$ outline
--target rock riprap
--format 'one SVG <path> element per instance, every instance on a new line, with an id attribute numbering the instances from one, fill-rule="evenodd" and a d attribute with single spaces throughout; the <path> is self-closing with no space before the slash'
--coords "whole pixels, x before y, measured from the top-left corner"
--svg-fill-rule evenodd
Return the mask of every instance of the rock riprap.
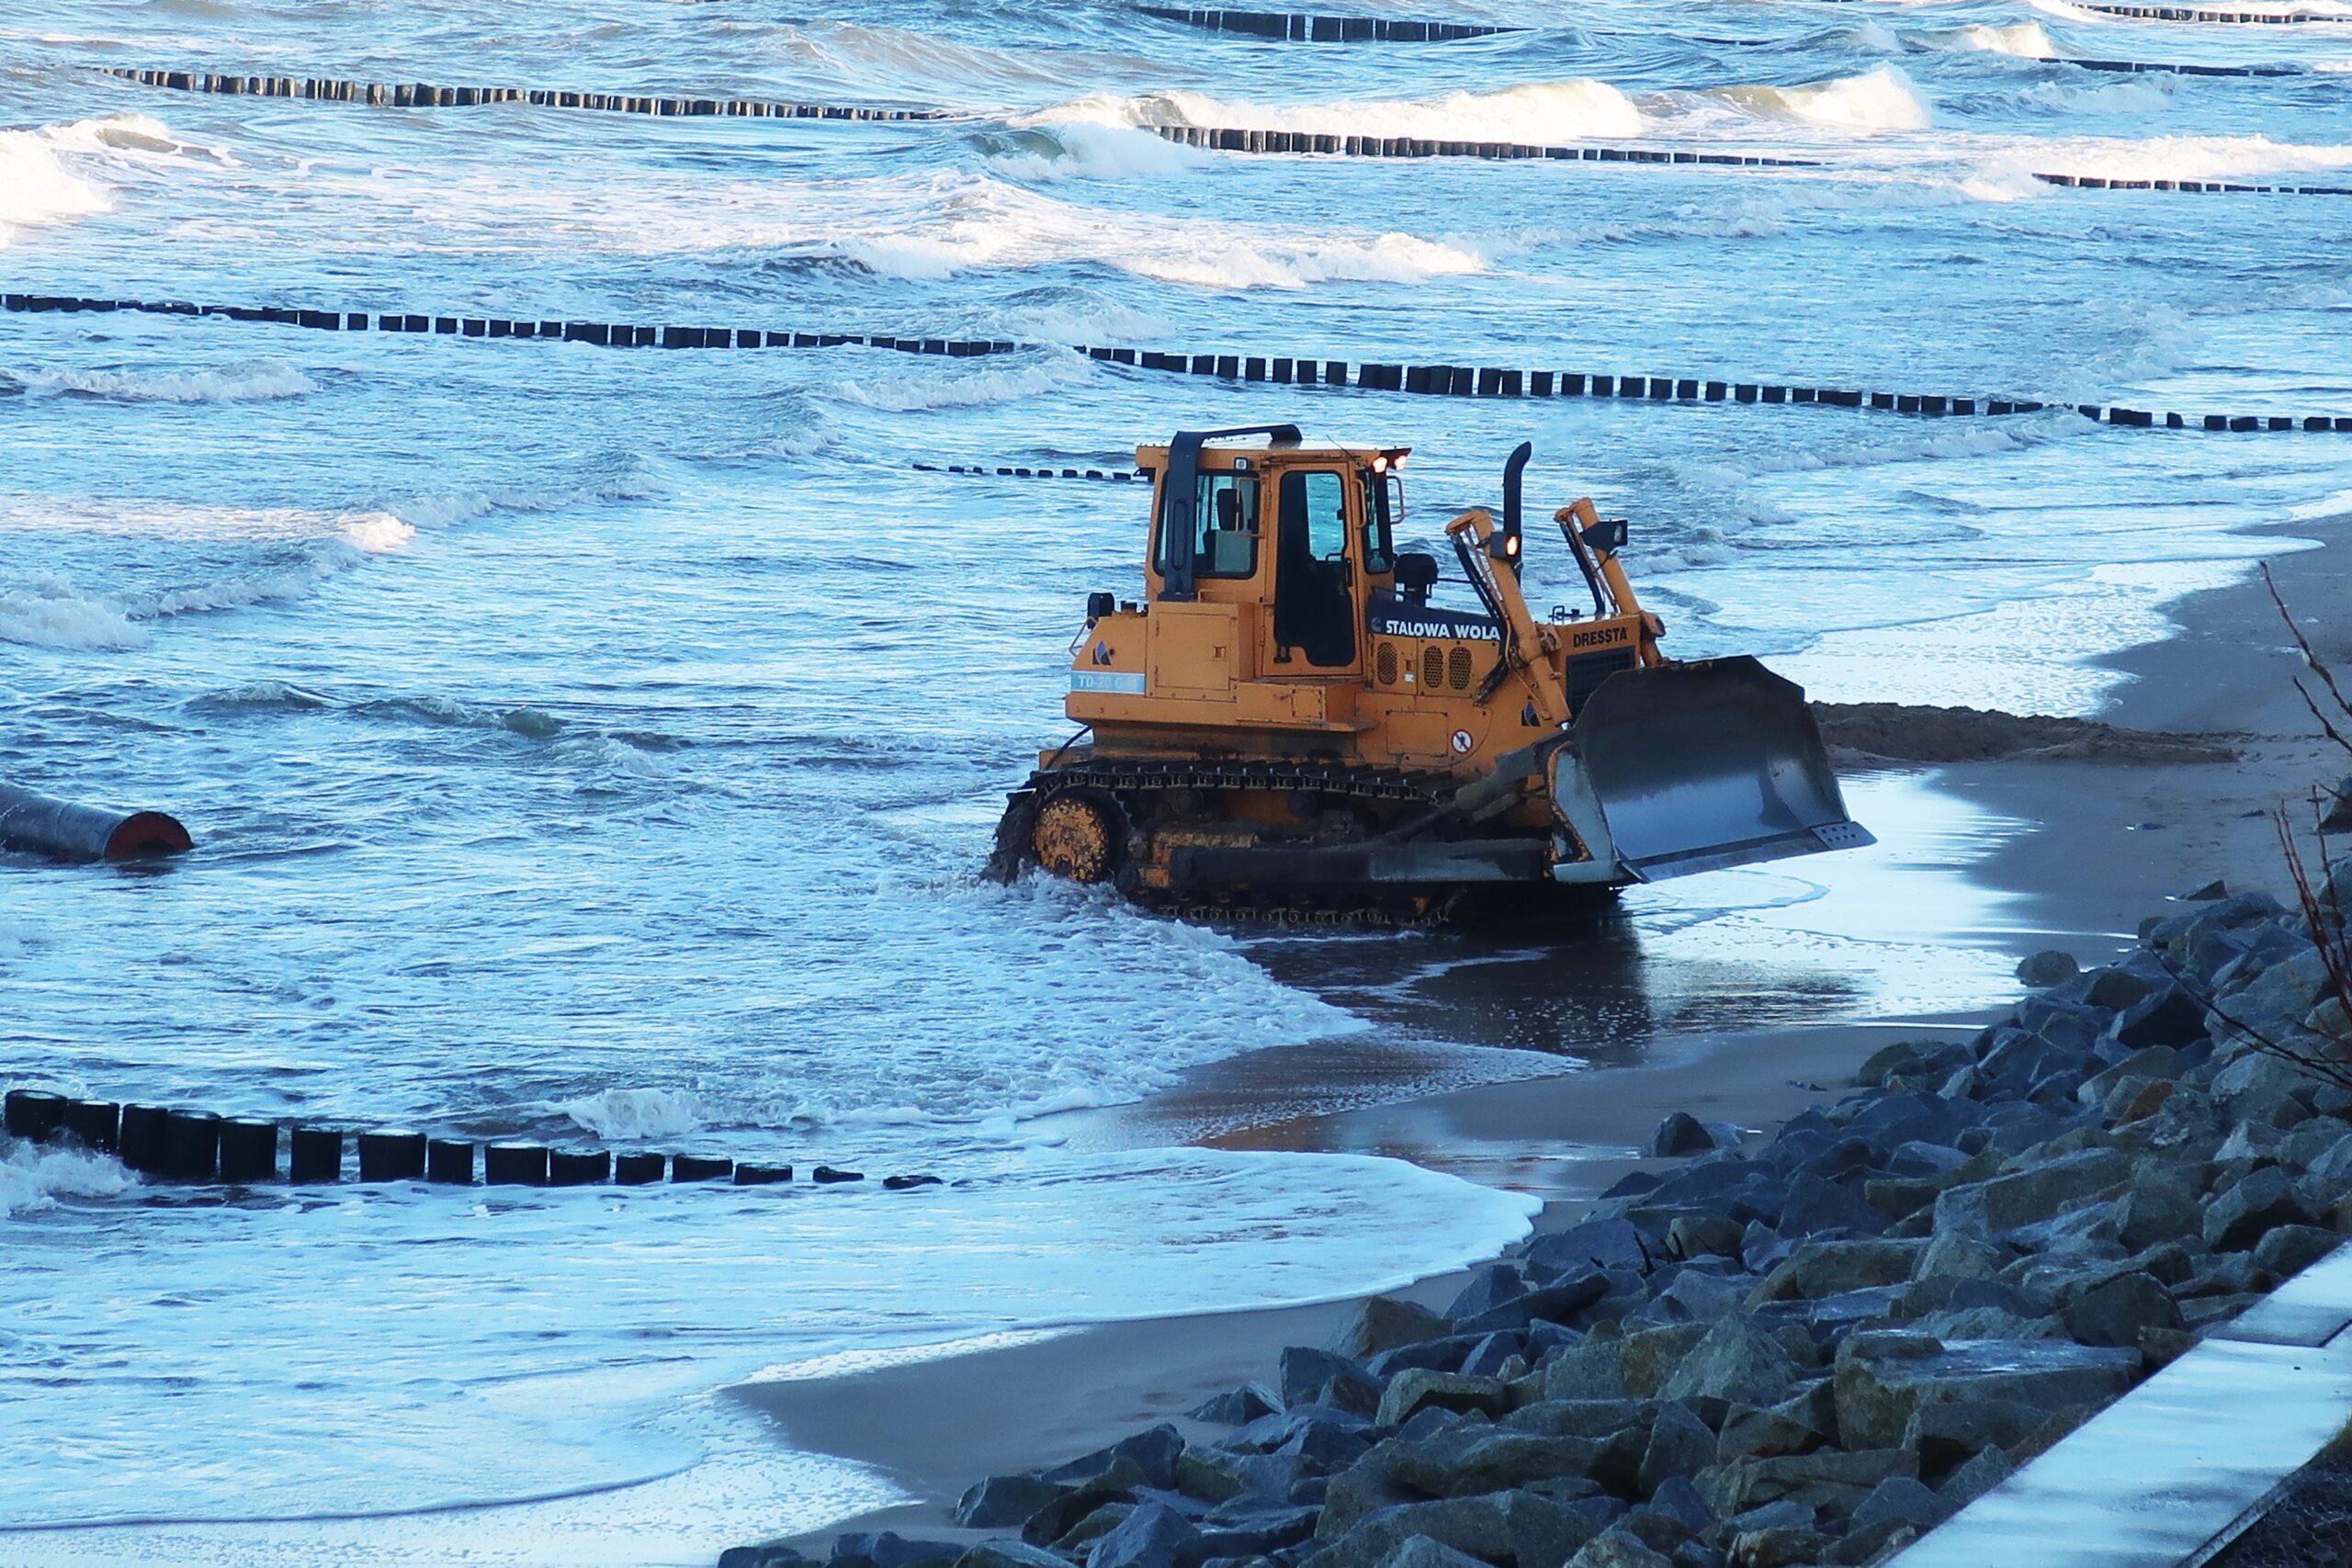
<path id="1" fill-rule="evenodd" d="M 1752 1149 L 1713 1148 L 1714 1130 L 1684 1117 L 1661 1129 L 1658 1147 L 1695 1152 L 1669 1169 L 1627 1176 L 1585 1218 L 1480 1269 L 1442 1315 L 1393 1299 L 1368 1302 L 1329 1346 L 1286 1351 L 1277 1379 L 1217 1395 L 1191 1415 L 1051 1471 L 982 1480 L 961 1499 L 958 1524 L 1011 1536 L 980 1542 L 844 1534 L 824 1564 L 782 1546 L 729 1551 L 723 1568 L 1764 1568 L 1875 1563 L 1935 1526 L 2352 1231 L 2352 1090 L 2276 1053 L 2352 1060 L 2352 1038 L 2309 929 L 2267 896 L 2210 897 L 2145 925 L 2139 948 L 2118 963 L 2078 972 L 2054 959 L 2029 966 L 2050 981 L 1975 1037 L 1892 1043 L 1864 1063 L 1850 1098 L 1799 1115 Z M 2352 864 L 2326 890 L 2337 908 L 2352 908 Z"/>

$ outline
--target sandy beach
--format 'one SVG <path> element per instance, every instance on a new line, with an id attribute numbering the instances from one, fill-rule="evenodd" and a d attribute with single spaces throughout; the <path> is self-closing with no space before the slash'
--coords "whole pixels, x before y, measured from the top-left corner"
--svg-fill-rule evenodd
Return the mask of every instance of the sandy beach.
<path id="1" fill-rule="evenodd" d="M 2140 919 L 2215 878 L 2235 889 L 2285 886 L 2271 808 L 2326 775 L 2332 754 L 2293 689 L 2300 660 L 2259 576 L 2175 603 L 2176 635 L 2102 660 L 2128 678 L 2102 719 L 2127 728 L 2208 737 L 2235 754 L 2233 761 L 2152 763 L 2021 758 L 1938 766 L 1933 786 L 2029 825 L 1970 874 L 2016 900 L 2018 952 L 2057 946 L 2094 964 L 2131 945 Z M 888 1472 L 915 1501 L 817 1531 L 803 1543 L 817 1550 L 841 1529 L 889 1528 L 952 1540 L 954 1499 L 980 1477 L 1043 1464 L 1099 1447 L 1150 1421 L 1175 1419 L 1206 1395 L 1270 1375 L 1283 1346 L 1320 1343 L 1351 1309 L 1348 1303 L 1089 1326 L 1038 1343 L 826 1381 L 750 1384 L 729 1392 L 769 1416 L 785 1444 L 855 1460 Z M 1974 1015 L 1663 1039 L 1642 1064 L 1472 1089 L 1365 1110 L 1267 1123 L 1216 1139 L 1227 1146 L 1385 1153 L 1494 1182 L 1541 1166 L 1550 1194 L 1538 1231 L 1574 1223 L 1579 1203 L 1641 1163 L 1625 1156 L 1671 1111 L 1764 1130 L 1833 1093 L 1862 1058 L 1889 1040 L 1974 1030 Z M 2323 658 L 2352 664 L 2352 626 L 2324 613 L 2352 600 L 2352 563 L 2335 523 L 2279 528 L 2296 545 L 2268 557 L 2278 585 Z M 1441 1304 L 1462 1281 L 1449 1274 L 1400 1293 Z"/>

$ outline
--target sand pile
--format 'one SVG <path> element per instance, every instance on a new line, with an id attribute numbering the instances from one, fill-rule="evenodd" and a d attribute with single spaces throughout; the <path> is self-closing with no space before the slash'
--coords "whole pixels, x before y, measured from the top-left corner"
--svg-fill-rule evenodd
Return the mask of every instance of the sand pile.
<path id="1" fill-rule="evenodd" d="M 2130 729 L 2086 719 L 2013 715 L 1998 711 L 1878 703 L 1844 705 L 1811 704 L 1825 740 L 1841 761 L 1949 763 L 2026 758 L 2154 764 L 2231 761 L 2236 755 L 2222 736 L 2162 733 Z"/>

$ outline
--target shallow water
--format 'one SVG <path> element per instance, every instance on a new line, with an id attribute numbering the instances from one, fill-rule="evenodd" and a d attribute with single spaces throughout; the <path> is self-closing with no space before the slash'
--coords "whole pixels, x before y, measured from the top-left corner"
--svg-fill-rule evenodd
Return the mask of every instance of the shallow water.
<path id="1" fill-rule="evenodd" d="M 1313 1080 L 1268 1087 L 1264 1114 L 1619 1058 L 1679 1031 L 1960 1010 L 2002 994 L 2001 923 L 1954 869 L 2008 829 L 1894 784 L 1857 791 L 1883 851 L 1643 893 L 1605 931 L 1490 950 L 1449 936 L 1301 938 L 1171 925 L 1067 888 L 975 881 L 1002 790 L 1062 734 L 1059 671 L 1083 594 L 1136 581 L 1140 491 L 919 474 L 916 461 L 1115 466 L 1173 426 L 1298 417 L 1322 432 L 1414 445 L 1408 535 L 1491 496 L 1503 453 L 1534 440 L 1533 491 L 1634 519 L 1635 572 L 1683 653 L 1759 650 L 1823 694 L 2089 712 L 2109 681 L 2083 660 L 2161 628 L 2163 603 L 2250 559 L 2249 523 L 2330 526 L 2352 484 L 2346 437 L 2113 431 L 2064 413 L 1945 423 L 1823 409 L 1477 403 L 1193 383 L 1036 352 L 945 364 L 854 349 L 719 355 L 322 333 L 180 319 L 3 315 L 0 346 L 0 778 L 78 797 L 169 807 L 198 832 L 200 855 L 156 874 L 0 864 L 6 1079 L 246 1111 L 936 1170 L 972 1184 L 931 1191 L 276 1198 L 227 1207 L 143 1202 L 107 1167 L 52 1159 L 0 1165 L 0 1427 L 12 1440 L 0 1517 L 41 1525 L 414 1509 L 673 1477 L 593 1499 L 384 1524 L 153 1526 L 11 1536 L 0 1557 L 81 1559 L 690 1561 L 766 1530 L 810 1529 L 888 1495 L 876 1477 L 775 1450 L 708 1392 L 766 1363 L 1069 1321 L 1335 1296 L 1491 1252 L 1524 1224 L 1521 1200 L 1395 1165 L 1302 1156 L 1057 1149 L 1046 1111 L 1138 1100 L 1243 1052 L 1313 1052 Z M 1448 46 L 1286 46 L 1203 34 L 1109 6 L 900 6 L 795 22 L 750 4 L 0 4 L 0 271 L 9 290 L 1492 363 L 2252 412 L 2352 412 L 2342 201 L 2052 190 L 2031 173 L 2352 180 L 2345 27 L 2222 28 L 2107 21 L 2062 5 L 1587 6 L 1577 24 Z M 664 120 L 513 107 L 413 112 L 159 93 L 94 74 L 99 63 L 946 107 L 964 118 L 926 125 Z M 1136 129 L 1182 122 L 1747 150 L 1822 161 L 1777 171 L 1214 157 Z M 2120 78 L 2026 59 L 2035 53 L 2308 65 L 2280 79 Z M 1530 598 L 1570 597 L 1538 540 Z"/>

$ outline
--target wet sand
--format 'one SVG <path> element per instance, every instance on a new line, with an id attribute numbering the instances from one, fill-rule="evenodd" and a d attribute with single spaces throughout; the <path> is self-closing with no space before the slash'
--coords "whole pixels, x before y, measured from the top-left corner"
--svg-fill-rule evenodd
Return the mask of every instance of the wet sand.
<path id="1" fill-rule="evenodd" d="M 2129 946 L 2141 919 L 2210 880 L 2282 892 L 2286 882 L 2269 811 L 2283 798 L 2346 771 L 2293 691 L 2300 661 L 2259 579 L 2184 599 L 2171 610 L 2180 633 L 2105 661 L 2132 678 L 2103 718 L 2126 728 L 2228 737 L 2231 761 L 2018 759 L 1938 767 L 1935 787 L 2029 825 L 1970 873 L 1971 880 L 2017 897 L 2016 948 L 2065 947 L 2087 963 Z M 1283 1346 L 1323 1340 L 1350 1309 L 1342 1304 L 1090 1326 L 1046 1342 L 825 1382 L 749 1385 L 730 1392 L 768 1416 L 791 1445 L 862 1461 L 888 1472 L 917 1501 L 820 1531 L 808 1544 L 862 1527 L 953 1536 L 950 1510 L 961 1489 L 983 1476 L 1074 1458 L 1243 1381 L 1270 1379 Z M 1977 1026 L 1972 1017 L 1772 1030 L 1657 1033 L 1640 1060 L 1545 1078 L 1478 1087 L 1213 1134 L 1201 1140 L 1228 1146 L 1386 1153 L 1548 1198 L 1539 1228 L 1557 1227 L 1636 1161 L 1633 1151 L 1671 1110 L 1753 1128 L 1770 1127 L 1835 1089 L 1872 1049 L 1893 1039 Z M 2273 557 L 2274 572 L 2322 657 L 2352 670 L 2352 550 L 2338 544 Z M 1249 1059 L 1211 1071 L 1140 1111 L 1167 1124 L 1217 1124 L 1219 1108 L 1249 1091 Z M 1458 1275 L 1422 1282 L 1409 1295 L 1440 1305 L 1459 1284 Z M 2326 537 L 2328 528 L 2281 528 L 2288 539 Z"/>

